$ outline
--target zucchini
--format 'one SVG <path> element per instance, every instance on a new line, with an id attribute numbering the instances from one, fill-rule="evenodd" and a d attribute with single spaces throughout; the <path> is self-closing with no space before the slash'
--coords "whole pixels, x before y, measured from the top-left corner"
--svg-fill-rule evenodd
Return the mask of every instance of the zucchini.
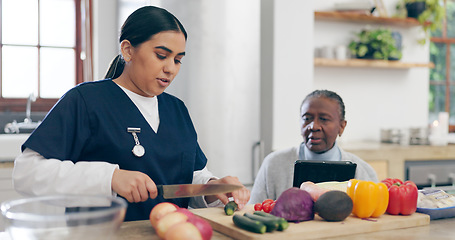
<path id="1" fill-rule="evenodd" d="M 262 222 L 266 227 L 266 232 L 270 232 L 274 231 L 278 229 L 278 219 L 270 218 L 271 217 L 266 217 L 249 213 L 244 213 L 244 217 L 245 216 L 253 220 L 256 220 Z"/>
<path id="2" fill-rule="evenodd" d="M 226 215 L 230 216 L 234 214 L 234 212 L 238 210 L 238 205 L 233 201 L 231 201 L 225 205 L 224 210 Z"/>
<path id="3" fill-rule="evenodd" d="M 258 233 L 262 234 L 266 232 L 266 226 L 262 223 L 260 221 L 256 221 L 244 216 L 237 214 L 236 213 L 233 217 L 233 221 L 235 225 L 243 229 L 251 232 Z"/>
<path id="4" fill-rule="evenodd" d="M 278 221 L 278 231 L 282 231 L 288 228 L 289 226 L 289 224 L 287 220 L 281 217 L 278 217 L 268 213 L 261 211 L 256 211 L 252 213 L 255 215 L 256 215 L 270 218 L 279 220 Z"/>

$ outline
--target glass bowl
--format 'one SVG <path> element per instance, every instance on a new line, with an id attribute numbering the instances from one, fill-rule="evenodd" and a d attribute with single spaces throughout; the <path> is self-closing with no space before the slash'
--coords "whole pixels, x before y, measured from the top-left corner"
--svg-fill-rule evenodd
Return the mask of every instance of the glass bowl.
<path id="1" fill-rule="evenodd" d="M 47 239 L 51 240 L 56 239 L 62 240 L 69 239 L 82 239 L 86 240 L 97 239 L 112 239 L 123 221 L 126 211 L 127 204 L 125 200 L 117 197 L 69 195 L 62 195 L 60 196 L 47 196 L 27 198 L 8 201 L 1 204 L 1 211 L 4 218 L 5 229 L 13 240 L 20 239 Z"/>

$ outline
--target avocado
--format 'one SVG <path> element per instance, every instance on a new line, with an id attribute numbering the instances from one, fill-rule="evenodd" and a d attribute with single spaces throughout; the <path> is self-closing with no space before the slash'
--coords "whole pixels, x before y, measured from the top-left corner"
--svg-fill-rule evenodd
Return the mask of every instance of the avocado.
<path id="1" fill-rule="evenodd" d="M 353 204 L 352 199 L 348 196 L 346 192 L 341 191 L 337 190 L 333 190 L 325 193 L 320 196 L 314 205 L 314 211 L 322 218 L 327 221 L 342 221 L 346 218 L 351 214 L 353 208 Z"/>

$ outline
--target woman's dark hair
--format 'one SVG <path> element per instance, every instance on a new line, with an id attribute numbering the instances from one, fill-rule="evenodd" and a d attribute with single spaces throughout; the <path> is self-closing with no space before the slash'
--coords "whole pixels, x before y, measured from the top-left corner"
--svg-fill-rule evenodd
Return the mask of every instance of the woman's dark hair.
<path id="1" fill-rule="evenodd" d="M 148 41 L 155 34 L 165 31 L 175 31 L 183 33 L 186 41 L 187 37 L 187 34 L 183 26 L 177 18 L 171 13 L 164 9 L 152 6 L 145 6 L 136 10 L 127 18 L 122 27 L 119 40 L 120 44 L 124 40 L 129 40 L 133 47 L 136 47 L 144 42 Z M 109 68 L 104 78 L 111 78 L 113 79 L 119 77 L 123 71 L 125 63 L 121 54 L 118 54 L 111 63 Z"/>
<path id="2" fill-rule="evenodd" d="M 328 90 L 316 90 L 306 96 L 301 105 L 300 109 L 301 109 L 304 103 L 311 98 L 322 97 L 324 97 L 335 101 L 338 103 L 340 112 L 340 120 L 345 120 L 345 106 L 343 101 L 341 97 L 336 93 L 332 91 Z"/>

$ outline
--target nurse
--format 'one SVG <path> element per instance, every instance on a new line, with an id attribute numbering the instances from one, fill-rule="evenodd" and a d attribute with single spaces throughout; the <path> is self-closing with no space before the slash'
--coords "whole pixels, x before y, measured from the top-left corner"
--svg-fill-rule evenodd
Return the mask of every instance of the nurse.
<path id="1" fill-rule="evenodd" d="M 52 109 L 40 125 L 22 146 L 22 154 L 16 158 L 13 176 L 13 183 L 16 190 L 26 195 L 75 194 L 119 195 L 129 201 L 125 221 L 149 219 L 149 214 L 154 205 L 164 201 L 172 202 L 181 207 L 205 207 L 226 204 L 231 196 L 242 207 L 249 201 L 250 191 L 244 187 L 231 193 L 212 196 L 165 200 L 157 196 L 156 184 L 222 183 L 241 184 L 237 178 L 231 176 L 216 178 L 207 168 L 207 160 L 197 141 L 197 135 L 186 107 L 180 99 L 164 92 L 179 72 L 185 52 L 187 34 L 183 26 L 175 16 L 162 8 L 147 6 L 138 9 L 129 16 L 122 27 L 119 41 L 121 53 L 113 61 L 104 80 L 82 83 L 67 92 Z"/>

